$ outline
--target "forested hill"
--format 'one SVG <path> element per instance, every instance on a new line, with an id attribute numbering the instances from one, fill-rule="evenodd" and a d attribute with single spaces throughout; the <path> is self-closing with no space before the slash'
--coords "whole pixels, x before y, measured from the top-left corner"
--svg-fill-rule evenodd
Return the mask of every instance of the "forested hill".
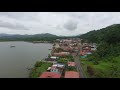
<path id="1" fill-rule="evenodd" d="M 32 35 L 22 35 L 16 34 L 12 35 L 8 34 L 0 34 L 0 40 L 3 41 L 12 41 L 10 40 L 17 41 L 35 41 L 40 40 L 45 41 L 43 40 L 48 41 L 53 40 L 59 37 L 57 36 L 52 34 L 46 33 L 42 34 L 38 34 Z"/>
<path id="2" fill-rule="evenodd" d="M 101 29 L 100 30 L 96 30 L 92 31 L 89 32 L 80 36 L 83 40 L 83 41 L 96 42 L 97 44 L 97 50 L 90 55 L 88 57 L 86 62 L 87 66 L 87 70 L 89 77 L 106 78 L 120 78 L 120 66 L 119 68 L 120 64 L 120 24 L 115 24 Z"/>
<path id="3" fill-rule="evenodd" d="M 0 34 L 0 41 L 51 41 L 52 42 L 57 39 L 70 38 L 79 37 L 77 36 L 59 36 L 47 33 L 45 33 L 41 34 L 30 35 L 26 35 L 12 34 Z"/>
<path id="4" fill-rule="evenodd" d="M 93 42 L 100 43 L 101 41 L 106 42 L 110 44 L 116 43 L 120 42 L 120 24 L 113 24 L 113 25 L 103 28 L 99 30 L 94 30 L 80 36 L 80 38 L 86 40 L 90 42 Z"/>

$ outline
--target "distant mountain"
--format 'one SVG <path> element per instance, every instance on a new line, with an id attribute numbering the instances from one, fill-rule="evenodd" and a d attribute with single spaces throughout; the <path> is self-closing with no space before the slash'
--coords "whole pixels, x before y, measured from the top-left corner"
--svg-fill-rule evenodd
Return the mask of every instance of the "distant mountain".
<path id="1" fill-rule="evenodd" d="M 5 36 L 27 36 L 25 37 L 29 36 L 28 37 L 32 36 L 45 37 L 58 37 L 55 35 L 47 33 L 41 34 L 28 35 L 13 34 L 8 34 L 2 33 L 1 32 L 0 37 Z"/>
<path id="2" fill-rule="evenodd" d="M 12 36 L 9 34 L 2 33 L 1 32 L 0 37 L 3 36 Z"/>
<path id="3" fill-rule="evenodd" d="M 47 33 L 42 33 L 44 34 L 36 34 L 32 36 L 44 37 L 58 37 L 55 35 Z"/>
<path id="4" fill-rule="evenodd" d="M 29 41 L 42 40 L 46 40 L 51 41 L 57 39 L 71 38 L 76 38 L 77 37 L 78 39 L 79 35 L 73 36 L 59 36 L 48 33 L 37 34 L 31 35 L 27 35 L 26 33 L 26 35 L 12 34 L 2 34 L 4 33 L 0 34 L 0 40 L 4 41 L 5 40 L 9 40 L 7 41 L 12 40 L 16 40 L 21 41 L 19 40 Z"/>
<path id="5" fill-rule="evenodd" d="M 0 34 L 0 40 L 3 41 L 7 41 L 5 40 L 9 41 L 13 40 L 14 41 L 31 41 L 42 40 L 46 40 L 50 41 L 55 40 L 58 36 L 52 34 L 46 33 L 42 34 L 38 34 L 32 35 L 26 35 L 12 34 Z"/>

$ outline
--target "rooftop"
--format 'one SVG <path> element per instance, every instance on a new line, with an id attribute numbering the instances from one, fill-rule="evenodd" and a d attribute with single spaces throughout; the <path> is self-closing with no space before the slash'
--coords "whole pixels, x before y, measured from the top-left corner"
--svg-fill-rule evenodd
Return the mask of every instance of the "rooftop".
<path id="1" fill-rule="evenodd" d="M 74 71 L 66 71 L 65 73 L 65 77 L 63 78 L 79 78 L 79 73 Z"/>
<path id="2" fill-rule="evenodd" d="M 57 73 L 51 72 L 46 72 L 42 73 L 43 74 L 39 77 L 42 78 L 60 78 L 61 76 L 62 75 Z"/>

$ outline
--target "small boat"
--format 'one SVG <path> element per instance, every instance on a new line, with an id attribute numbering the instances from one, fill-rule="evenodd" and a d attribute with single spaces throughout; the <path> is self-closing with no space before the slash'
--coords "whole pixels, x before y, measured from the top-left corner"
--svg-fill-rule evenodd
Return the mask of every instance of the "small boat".
<path id="1" fill-rule="evenodd" d="M 11 48 L 16 46 L 10 46 Z"/>
<path id="2" fill-rule="evenodd" d="M 32 70 L 34 68 L 25 68 L 28 70 Z"/>

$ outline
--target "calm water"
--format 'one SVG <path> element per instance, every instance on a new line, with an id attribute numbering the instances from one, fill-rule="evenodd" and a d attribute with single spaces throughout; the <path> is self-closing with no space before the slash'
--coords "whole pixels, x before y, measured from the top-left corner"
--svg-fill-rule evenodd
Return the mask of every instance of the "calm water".
<path id="1" fill-rule="evenodd" d="M 28 67 L 34 67 L 32 66 L 36 63 L 35 62 L 46 57 L 50 52 L 50 50 L 47 50 L 52 48 L 52 44 L 43 43 L 39 43 L 35 44 L 26 42 L 0 42 L 0 78 L 25 78 L 29 76 L 29 70 L 25 69 Z M 17 47 L 10 48 L 11 45 L 15 45 Z"/>

